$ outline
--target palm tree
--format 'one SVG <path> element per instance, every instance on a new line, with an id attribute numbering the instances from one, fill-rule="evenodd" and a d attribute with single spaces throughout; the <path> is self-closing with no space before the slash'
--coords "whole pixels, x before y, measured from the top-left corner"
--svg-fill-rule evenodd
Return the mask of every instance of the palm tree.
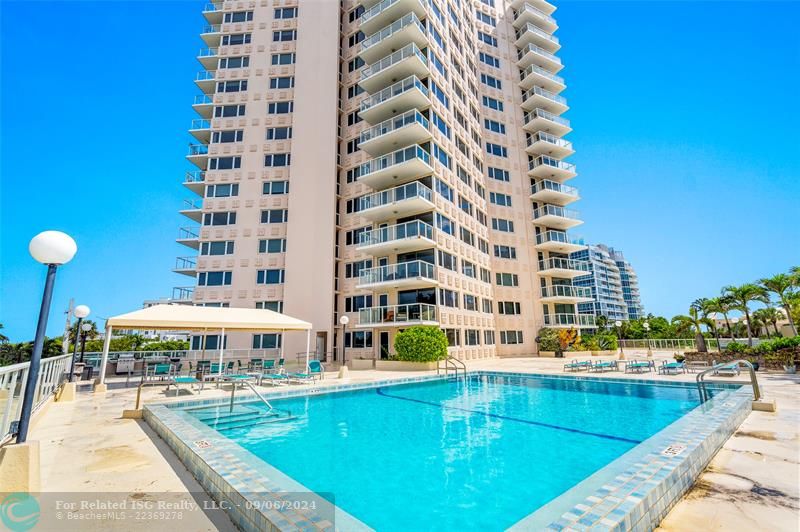
<path id="1" fill-rule="evenodd" d="M 719 301 L 719 308 L 718 312 L 722 313 L 724 317 L 728 331 L 729 337 L 733 338 L 730 320 L 728 315 L 731 310 L 734 310 L 734 303 L 730 296 L 723 294 L 717 298 L 713 298 Z"/>
<path id="2" fill-rule="evenodd" d="M 765 278 L 760 280 L 760 284 L 764 289 L 777 295 L 781 305 L 786 312 L 790 326 L 794 334 L 797 335 L 797 331 L 792 317 L 790 301 L 790 295 L 794 292 L 794 288 L 796 281 L 793 277 L 794 274 L 777 274 L 770 278 Z M 791 272 L 793 272 L 798 267 L 794 267 Z"/>
<path id="3" fill-rule="evenodd" d="M 785 317 L 781 311 L 774 307 L 765 307 L 765 308 L 754 311 L 753 315 L 758 314 L 758 319 L 763 323 L 768 336 L 769 337 L 768 325 L 772 324 L 777 337 L 780 333 L 777 323 Z"/>
<path id="4" fill-rule="evenodd" d="M 9 339 L 7 336 L 2 333 L 0 333 L 0 343 L 7 343 Z M 2 323 L 0 323 L 0 329 L 1 331 L 4 327 Z"/>
<path id="5" fill-rule="evenodd" d="M 680 331 L 687 331 L 694 328 L 697 347 L 699 352 L 706 353 L 707 351 L 705 340 L 702 333 L 701 325 L 708 325 L 708 319 L 701 316 L 701 312 L 699 307 L 695 305 L 696 301 L 689 309 L 688 315 L 678 315 L 672 318 L 672 323 Z"/>
<path id="6" fill-rule="evenodd" d="M 696 300 L 693 304 L 702 312 L 703 316 L 707 321 L 707 325 L 712 331 L 717 342 L 718 352 L 721 352 L 720 340 L 716 320 L 709 317 L 713 314 L 716 318 L 717 313 L 722 312 L 721 298 L 703 298 Z"/>
<path id="7" fill-rule="evenodd" d="M 740 286 L 728 286 L 723 289 L 724 293 L 730 296 L 733 303 L 732 308 L 740 311 L 745 314 L 746 322 L 745 321 L 748 339 L 748 345 L 752 348 L 753 342 L 749 304 L 752 302 L 761 302 L 765 304 L 769 303 L 766 289 L 759 285 L 752 283 L 747 283 Z"/>
<path id="8" fill-rule="evenodd" d="M 602 314 L 596 318 L 596 326 L 597 326 L 599 330 L 604 331 L 606 328 L 608 324 L 608 317 Z"/>

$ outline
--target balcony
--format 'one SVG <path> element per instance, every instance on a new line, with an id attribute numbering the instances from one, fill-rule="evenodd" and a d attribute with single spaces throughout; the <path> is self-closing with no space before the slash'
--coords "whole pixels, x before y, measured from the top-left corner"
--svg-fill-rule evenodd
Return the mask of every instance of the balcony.
<path id="1" fill-rule="evenodd" d="M 579 212 L 559 206 L 546 204 L 533 211 L 533 220 L 535 224 L 565 230 L 583 223 L 579 218 Z"/>
<path id="2" fill-rule="evenodd" d="M 518 51 L 518 61 L 517 66 L 521 69 L 525 69 L 533 65 L 535 65 L 556 73 L 562 69 L 563 65 L 561 59 L 545 49 L 530 43 Z"/>
<path id="3" fill-rule="evenodd" d="M 208 159 L 208 145 L 204 144 L 189 144 L 189 152 L 186 157 L 190 162 L 194 164 L 202 170 L 206 170 Z"/>
<path id="4" fill-rule="evenodd" d="M 359 83 L 366 92 L 373 93 L 409 76 L 424 77 L 428 75 L 427 58 L 415 44 L 411 43 L 403 48 L 362 69 Z"/>
<path id="5" fill-rule="evenodd" d="M 360 29 L 367 35 L 371 35 L 396 20 L 411 12 L 415 13 L 418 17 L 422 17 L 426 16 L 426 8 L 420 0 L 385 0 L 375 4 L 370 0 L 364 0 L 362 3 L 366 9 L 360 18 Z"/>
<path id="6" fill-rule="evenodd" d="M 215 47 L 211 47 L 209 48 L 204 48 L 199 51 L 197 58 L 198 60 L 206 70 L 216 70 L 218 66 L 219 54 L 219 49 Z"/>
<path id="7" fill-rule="evenodd" d="M 358 251 L 380 256 L 396 253 L 402 253 L 418 251 L 436 246 L 433 227 L 426 223 L 419 220 L 414 220 L 409 222 L 378 228 L 362 233 L 357 247 Z"/>
<path id="8" fill-rule="evenodd" d="M 535 86 L 539 86 L 553 93 L 559 93 L 565 89 L 566 85 L 563 78 L 543 68 L 536 65 L 531 65 L 520 72 L 520 87 L 524 90 L 528 90 Z"/>
<path id="9" fill-rule="evenodd" d="M 176 238 L 176 242 L 191 248 L 198 250 L 200 246 L 199 243 L 199 227 L 181 227 L 178 232 L 178 237 Z"/>
<path id="10" fill-rule="evenodd" d="M 563 181 L 573 178 L 577 175 L 574 164 L 561 161 L 545 155 L 542 155 L 530 161 L 528 174 L 529 176 L 544 179 L 548 178 L 552 180 Z"/>
<path id="11" fill-rule="evenodd" d="M 426 29 L 415 13 L 411 12 L 389 25 L 369 36 L 361 42 L 359 56 L 368 64 L 373 63 L 410 43 L 414 43 L 420 48 L 425 48 L 428 44 L 428 38 Z"/>
<path id="12" fill-rule="evenodd" d="M 204 71 L 199 71 L 196 75 L 195 82 L 202 92 L 207 95 L 215 93 L 216 88 L 215 71 L 202 70 Z"/>
<path id="13" fill-rule="evenodd" d="M 436 310 L 437 309 L 435 305 L 419 303 L 366 308 L 359 310 L 359 320 L 356 326 L 358 328 L 404 327 L 416 325 L 438 325 Z"/>
<path id="14" fill-rule="evenodd" d="M 412 144 L 420 144 L 430 140 L 432 136 L 429 130 L 429 121 L 415 108 L 402 114 L 384 121 L 362 132 L 360 136 L 359 148 L 373 156 L 387 153 L 400 147 Z"/>
<path id="15" fill-rule="evenodd" d="M 559 39 L 555 36 L 551 35 L 532 24 L 529 23 L 517 30 L 515 44 L 520 50 L 529 44 L 533 44 L 553 53 L 560 49 Z"/>
<path id="16" fill-rule="evenodd" d="M 536 235 L 536 240 L 535 249 L 538 251 L 556 252 L 565 254 L 583 250 L 587 247 L 583 238 L 577 237 L 570 238 L 566 233 L 560 231 L 548 230 L 540 233 Z"/>
<path id="17" fill-rule="evenodd" d="M 560 115 L 569 109 L 565 98 L 554 93 L 546 90 L 537 85 L 522 93 L 522 108 L 526 111 L 532 111 L 539 108 L 555 115 Z"/>
<path id="18" fill-rule="evenodd" d="M 208 119 L 193 119 L 189 131 L 189 133 L 201 142 L 207 144 L 210 142 L 211 134 L 211 121 Z"/>
<path id="19" fill-rule="evenodd" d="M 587 287 L 580 287 L 568 285 L 552 285 L 541 288 L 541 302 L 546 303 L 551 303 L 574 304 L 590 301 L 592 300 L 591 289 Z"/>
<path id="20" fill-rule="evenodd" d="M 371 160 L 361 165 L 358 181 L 378 190 L 412 181 L 433 172 L 431 165 L 429 153 L 418 145 L 413 145 Z"/>
<path id="21" fill-rule="evenodd" d="M 415 76 L 411 76 L 370 96 L 361 102 L 359 113 L 362 119 L 371 124 L 375 124 L 388 118 L 415 108 L 420 110 L 427 109 L 431 105 L 428 96 L 429 92 L 427 87 Z"/>
<path id="22" fill-rule="evenodd" d="M 205 189 L 205 171 L 201 170 L 195 170 L 197 171 L 187 172 L 184 179 L 183 185 L 196 194 L 203 196 Z"/>
<path id="23" fill-rule="evenodd" d="M 515 28 L 519 28 L 525 25 L 532 24 L 549 33 L 555 32 L 558 28 L 556 20 L 546 13 L 526 2 L 523 6 L 516 10 L 513 23 Z"/>
<path id="24" fill-rule="evenodd" d="M 173 302 L 182 302 L 191 303 L 193 298 L 194 291 L 194 287 L 173 287 L 172 298 L 171 298 Z"/>
<path id="25" fill-rule="evenodd" d="M 572 279 L 586 275 L 590 272 L 591 266 L 589 262 L 557 257 L 550 257 L 550 258 L 539 261 L 539 265 L 538 274 L 542 276 Z"/>
<path id="26" fill-rule="evenodd" d="M 559 205 L 566 205 L 579 199 L 578 190 L 579 189 L 550 180 L 542 180 L 535 183 L 531 186 L 531 193 L 530 198 L 535 201 L 542 203 L 553 203 Z"/>
<path id="27" fill-rule="evenodd" d="M 544 109 L 537 108 L 532 111 L 524 114 L 523 121 L 523 128 L 530 133 L 535 133 L 539 131 L 544 131 L 560 137 L 572 131 L 569 120 L 556 115 Z"/>
<path id="28" fill-rule="evenodd" d="M 224 0 L 219 2 L 211 3 L 207 3 L 204 8 L 202 14 L 210 24 L 218 24 L 222 22 L 223 18 L 223 14 L 222 12 L 224 4 Z"/>
<path id="29" fill-rule="evenodd" d="M 529 4 L 536 8 L 547 15 L 551 15 L 557 8 L 553 5 L 549 3 L 544 0 L 512 0 L 511 5 L 513 9 L 518 10 L 525 4 Z"/>
<path id="30" fill-rule="evenodd" d="M 183 206 L 179 212 L 181 214 L 191 219 L 196 222 L 200 223 L 202 220 L 202 213 L 203 199 L 193 199 L 195 200 L 184 199 Z"/>
<path id="31" fill-rule="evenodd" d="M 213 111 L 213 101 L 208 95 L 202 94 L 204 95 L 196 95 L 192 106 L 195 111 L 203 118 L 211 118 Z"/>
<path id="32" fill-rule="evenodd" d="M 173 268 L 173 272 L 189 276 L 194 277 L 196 276 L 197 266 L 196 261 L 196 257 L 177 257 L 175 268 Z"/>
<path id="33" fill-rule="evenodd" d="M 200 35 L 201 39 L 210 47 L 214 47 L 219 46 L 221 39 L 221 24 L 209 24 L 204 27 Z"/>
<path id="34" fill-rule="evenodd" d="M 558 328 L 596 328 L 595 315 L 559 313 L 557 314 L 544 314 L 544 326 Z"/>
<path id="35" fill-rule="evenodd" d="M 356 288 L 380 290 L 391 289 L 404 289 L 423 288 L 437 286 L 436 269 L 434 265 L 424 261 L 414 261 L 388 265 L 368 269 L 361 272 Z"/>
<path id="36" fill-rule="evenodd" d="M 434 210 L 435 206 L 432 199 L 432 190 L 421 183 L 416 181 L 411 183 L 360 197 L 358 203 L 359 215 L 372 221 L 378 221 L 411 216 Z"/>
<path id="37" fill-rule="evenodd" d="M 562 159 L 573 154 L 574 150 L 571 142 L 546 132 L 539 131 L 528 137 L 527 141 L 526 152 L 532 155 L 548 155 L 554 158 Z"/>

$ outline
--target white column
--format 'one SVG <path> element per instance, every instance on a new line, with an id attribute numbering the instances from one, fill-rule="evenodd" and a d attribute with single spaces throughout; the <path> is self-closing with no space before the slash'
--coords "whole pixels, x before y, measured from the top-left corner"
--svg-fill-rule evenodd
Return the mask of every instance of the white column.
<path id="1" fill-rule="evenodd" d="M 307 329 L 307 336 L 306 357 L 306 366 L 304 370 L 303 371 L 304 373 L 308 371 L 309 357 L 310 345 L 311 329 Z"/>
<path id="2" fill-rule="evenodd" d="M 225 334 L 225 330 L 226 329 L 222 328 L 219 343 L 219 375 L 221 376 L 223 373 L 223 362 L 224 352 Z"/>
<path id="3" fill-rule="evenodd" d="M 106 328 L 101 362 L 100 371 L 100 378 L 99 383 L 104 384 L 106 369 L 112 334 L 112 327 L 108 324 Z"/>
<path id="4" fill-rule="evenodd" d="M 281 330 L 281 335 L 280 340 L 281 344 L 280 351 L 280 359 L 285 359 L 285 353 L 284 349 L 285 343 L 285 330 Z"/>

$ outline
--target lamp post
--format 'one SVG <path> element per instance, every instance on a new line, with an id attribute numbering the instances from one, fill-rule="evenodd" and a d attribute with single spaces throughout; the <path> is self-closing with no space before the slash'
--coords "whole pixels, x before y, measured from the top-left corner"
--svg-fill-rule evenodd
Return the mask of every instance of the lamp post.
<path id="1" fill-rule="evenodd" d="M 341 316 L 339 321 L 342 326 L 342 358 L 341 362 L 342 366 L 346 366 L 346 340 L 345 342 L 346 335 L 346 328 L 349 323 L 349 317 L 345 315 Z"/>
<path id="2" fill-rule="evenodd" d="M 650 325 L 648 321 L 643 322 L 643 327 L 645 331 L 645 334 L 647 342 L 647 357 L 652 359 L 653 355 L 651 347 L 649 335 Z"/>
<path id="3" fill-rule="evenodd" d="M 74 378 L 74 371 L 75 361 L 77 357 L 78 345 L 78 337 L 82 322 L 90 313 L 90 308 L 85 305 L 78 305 L 74 310 L 74 315 L 78 318 L 75 330 L 74 347 L 70 367 L 69 382 L 73 382 Z"/>
<path id="4" fill-rule="evenodd" d="M 28 372 L 19 423 L 17 429 L 16 440 L 18 444 L 26 442 L 33 405 L 35 390 L 38 379 L 44 339 L 49 313 L 57 267 L 67 263 L 73 258 L 77 250 L 77 246 L 74 240 L 67 234 L 57 231 L 44 231 L 33 238 L 29 245 L 29 251 L 33 259 L 48 266 L 45 286 L 36 331 L 31 359 Z"/>
<path id="5" fill-rule="evenodd" d="M 85 346 L 86 338 L 88 334 L 92 329 L 92 325 L 88 323 L 84 323 L 81 327 L 81 349 L 80 362 L 83 363 L 84 361 Z"/>
<path id="6" fill-rule="evenodd" d="M 621 329 L 622 323 L 620 320 L 616 320 L 614 324 L 617 330 L 617 335 L 620 351 L 619 356 L 619 360 L 625 360 L 625 356 L 622 343 L 621 334 Z"/>

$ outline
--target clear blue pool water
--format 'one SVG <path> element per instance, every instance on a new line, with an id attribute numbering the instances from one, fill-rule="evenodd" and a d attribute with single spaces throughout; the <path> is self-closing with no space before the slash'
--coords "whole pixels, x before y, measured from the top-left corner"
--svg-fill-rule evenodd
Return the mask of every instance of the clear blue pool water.
<path id="1" fill-rule="evenodd" d="M 217 417 L 230 415 L 227 405 L 189 412 L 312 491 L 334 493 L 336 505 L 376 530 L 499 530 L 507 528 L 555 498 L 700 404 L 697 389 L 616 382 L 493 375 L 480 375 L 457 381 L 434 381 L 271 401 L 275 407 L 290 410 L 296 419 L 246 426 L 235 417 L 221 423 Z M 235 407 L 246 424 L 252 409 L 263 408 L 258 402 Z"/>

